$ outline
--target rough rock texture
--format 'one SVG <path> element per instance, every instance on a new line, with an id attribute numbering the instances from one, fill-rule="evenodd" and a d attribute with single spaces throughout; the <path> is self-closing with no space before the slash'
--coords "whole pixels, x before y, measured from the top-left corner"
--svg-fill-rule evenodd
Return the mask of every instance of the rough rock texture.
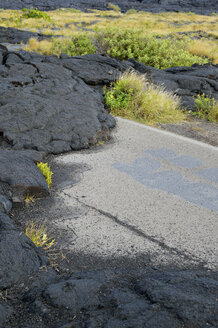
<path id="1" fill-rule="evenodd" d="M 217 303 L 218 285 L 218 273 L 203 271 L 164 271 L 138 272 L 134 267 L 134 273 L 117 270 L 105 270 L 94 272 L 75 273 L 66 277 L 57 277 L 54 271 L 47 267 L 48 263 L 47 259 L 22 232 L 15 227 L 8 215 L 14 200 L 22 200 L 25 194 L 35 192 L 47 192 L 47 185 L 44 178 L 35 163 L 42 160 L 42 154 L 35 150 L 57 153 L 74 149 L 86 148 L 100 137 L 104 136 L 115 123 L 114 119 L 105 111 L 102 96 L 102 86 L 116 80 L 120 73 L 132 67 L 142 73 L 146 73 L 154 83 L 163 83 L 167 89 L 172 90 L 181 96 L 184 104 L 192 106 L 191 97 L 201 91 L 216 97 L 218 66 L 208 65 L 201 66 L 195 65 L 190 68 L 173 68 L 162 71 L 139 64 L 134 61 L 122 62 L 101 55 L 91 55 L 72 57 L 63 54 L 60 59 L 54 56 L 42 56 L 21 51 L 19 53 L 7 52 L 6 48 L 0 46 L 0 327 L 9 328 L 21 327 L 32 328 L 62 327 L 97 328 L 128 328 L 132 327 L 143 328 L 202 328 L 209 327 L 214 328 L 218 326 L 218 307 Z M 11 297 L 7 299 L 7 288 Z"/>
<path id="2" fill-rule="evenodd" d="M 7 290 L 17 285 L 21 285 L 25 283 L 33 276 L 37 274 L 41 267 L 46 267 L 48 264 L 48 260 L 44 253 L 32 243 L 32 241 L 28 238 L 19 230 L 14 225 L 8 215 L 11 209 L 12 205 L 11 199 L 13 195 L 12 191 L 14 186 L 17 187 L 17 184 L 22 183 L 22 190 L 26 189 L 29 190 L 33 183 L 39 182 L 39 176 L 38 172 L 41 173 L 37 168 L 32 159 L 38 160 L 42 158 L 42 156 L 33 151 L 23 151 L 19 152 L 13 151 L 8 151 L 0 149 L 0 223 L 0 305 L 0 327 L 4 327 L 7 320 L 13 315 L 14 311 L 13 307 L 9 304 L 7 296 Z M 41 182 L 47 187 L 44 177 L 42 177 Z M 52 279 L 49 279 L 49 283 L 51 283 Z M 36 178 L 34 181 L 34 173 Z M 25 172 L 31 175 L 26 175 Z M 9 187 L 11 183 L 12 188 Z"/>
<path id="3" fill-rule="evenodd" d="M 27 194 L 42 195 L 48 194 L 48 186 L 46 181 L 43 175 L 35 163 L 37 162 L 41 162 L 43 158 L 42 154 L 36 151 L 27 150 L 25 151 L 1 150 L 0 148 L 0 181 L 6 183 L 11 186 L 12 196 L 13 201 L 22 202 L 24 198 Z M 4 195 L 0 195 L 0 207 L 2 202 L 4 208 L 8 209 L 9 207 L 7 200 Z"/>
<path id="4" fill-rule="evenodd" d="M 109 1 L 101 0 L 82 0 L 84 1 L 76 0 L 13 0 L 0 0 L 0 8 L 13 9 L 30 8 L 31 6 L 39 8 L 41 10 L 52 10 L 58 8 L 66 8 L 70 7 L 84 10 L 91 9 L 95 9 L 106 10 L 109 2 L 119 5 L 122 10 L 125 11 L 133 8 L 139 10 L 143 10 L 155 12 L 168 11 L 190 11 L 201 14 L 207 14 L 218 11 L 218 4 L 216 0 L 153 0 L 113 0 Z"/>
<path id="5" fill-rule="evenodd" d="M 0 327 L 4 327 L 4 324 L 11 315 L 12 315 L 13 311 L 12 307 L 8 306 L 6 303 L 0 302 Z"/>
<path id="6" fill-rule="evenodd" d="M 34 149 L 51 153 L 58 153 L 75 149 L 87 148 L 91 144 L 95 144 L 99 137 L 107 137 L 109 129 L 115 126 L 115 120 L 104 108 L 101 95 L 94 89 L 90 87 L 70 69 L 66 69 L 56 57 L 46 57 L 37 55 L 32 57 L 27 53 L 27 61 L 20 55 L 9 53 L 4 59 L 5 65 L 0 66 L 0 130 L 3 134 L 3 137 L 11 143 L 14 149 Z M 105 79 L 108 78 L 107 71 L 112 68 L 107 64 L 98 63 L 97 58 L 92 67 L 101 66 L 105 73 Z M 117 63 L 117 67 L 124 70 L 124 65 Z M 84 63 L 84 72 L 87 67 Z M 76 58 L 75 62 L 80 59 Z M 93 79 L 96 79 L 95 74 Z"/>
<path id="7" fill-rule="evenodd" d="M 0 212 L 2 212 L 8 214 L 10 211 L 12 207 L 11 197 L 11 193 L 10 188 L 7 183 L 2 183 L 1 181 L 0 186 Z"/>
<path id="8" fill-rule="evenodd" d="M 194 105 L 194 98 L 199 94 L 204 93 L 218 100 L 218 65 L 214 65 L 210 64 L 200 65 L 196 64 L 191 67 L 174 67 L 163 70 L 156 69 L 152 67 L 141 64 L 130 58 L 130 62 L 133 63 L 135 69 L 139 72 L 147 75 L 147 77 L 151 79 L 154 84 L 158 84 L 163 85 L 166 90 L 172 91 L 181 98 L 183 104 L 187 109 L 192 109 Z"/>
<path id="9" fill-rule="evenodd" d="M 8 215 L 12 206 L 12 200 L 18 201 L 23 201 L 24 196 L 28 193 L 43 193 L 48 192 L 48 187 L 45 179 L 35 163 L 42 160 L 43 156 L 38 152 L 30 150 L 22 151 L 4 150 L 0 148 L 0 265 L 0 327 L 5 327 L 5 323 L 8 319 L 13 314 L 14 310 L 8 303 L 4 303 L 7 299 L 7 292 L 4 297 L 4 290 L 28 281 L 30 277 L 35 275 L 39 271 L 41 267 L 48 265 L 48 260 L 41 250 L 34 245 L 31 240 L 15 227 Z M 49 280 L 50 284 L 53 281 Z"/>
<path id="10" fill-rule="evenodd" d="M 46 38 L 47 39 L 51 37 L 50 35 L 45 35 L 40 33 L 36 33 L 28 31 L 25 31 L 9 27 L 7 28 L 0 26 L 0 41 L 3 43 L 12 43 L 12 44 L 24 42 L 22 43 L 28 43 L 29 39 L 31 38 L 35 38 L 39 40 L 40 41 Z"/>
<path id="11" fill-rule="evenodd" d="M 73 75 L 76 75 L 82 79 L 89 85 L 101 85 L 108 84 L 115 81 L 119 77 L 120 73 L 128 69 L 132 66 L 129 62 L 120 62 L 115 59 L 109 57 L 96 54 L 89 54 L 84 56 L 66 57 L 61 58 L 61 65 L 73 72 Z"/>
<path id="12" fill-rule="evenodd" d="M 28 238 L 15 227 L 9 217 L 5 213 L 0 212 L 0 264 L 1 262 L 0 271 L 0 290 L 11 287 L 14 284 L 19 282 L 19 283 L 38 271 L 40 266 L 46 264 L 46 258 L 34 245 L 29 238 Z"/>
<path id="13" fill-rule="evenodd" d="M 193 97 L 200 93 L 204 93 L 218 99 L 218 65 L 194 65 L 190 68 L 184 67 L 178 67 L 160 70 L 138 63 L 133 60 L 121 62 L 106 56 L 94 54 L 82 56 L 70 57 L 63 54 L 60 59 L 55 56 L 43 56 L 22 51 L 16 53 L 10 52 L 6 53 L 4 48 L 0 48 L 3 65 L 0 66 L 0 145 L 6 143 L 14 149 L 33 149 L 56 154 L 67 151 L 87 148 L 101 139 L 108 138 L 109 132 L 115 125 L 115 120 L 104 108 L 104 100 L 102 96 L 102 86 L 115 81 L 122 72 L 133 67 L 141 73 L 146 74 L 155 84 L 161 84 L 168 90 L 172 91 L 181 97 L 183 105 L 189 109 L 193 109 L 194 101 Z"/>
<path id="14" fill-rule="evenodd" d="M 115 120 L 104 108 L 104 101 L 102 95 L 102 86 L 115 81 L 122 72 L 133 67 L 141 73 L 145 74 L 156 84 L 161 84 L 168 90 L 172 91 L 181 98 L 183 105 L 189 109 L 193 109 L 195 97 L 199 94 L 204 93 L 218 100 L 218 65 L 207 64 L 202 66 L 196 64 L 191 67 L 178 67 L 161 70 L 146 66 L 133 60 L 121 62 L 106 56 L 98 55 L 90 55 L 71 57 L 63 54 L 60 59 L 55 56 L 43 56 L 22 51 L 15 53 L 11 52 L 6 53 L 4 48 L 0 48 L 3 65 L 0 65 L 0 134 L 2 134 L 2 141 L 6 141 L 15 149 L 34 149 L 56 154 L 67 151 L 86 148 L 97 142 L 99 138 L 107 138 L 111 127 L 115 127 Z"/>
<path id="15" fill-rule="evenodd" d="M 75 314 L 83 308 L 88 307 L 96 307 L 101 304 L 99 299 L 101 283 L 97 277 L 79 279 L 71 277 L 73 278 L 66 281 L 62 281 L 58 283 L 50 285 L 45 291 L 44 294 L 45 299 L 52 305 L 56 307 L 64 307 L 72 310 L 74 314 Z"/>
<path id="16" fill-rule="evenodd" d="M 56 308 L 68 310 L 77 318 L 72 324 L 72 327 L 89 327 L 120 328 L 124 327 L 151 328 L 169 328 L 196 327 L 200 328 L 209 327 L 216 327 L 218 324 L 218 305 L 216 300 L 218 289 L 218 278 L 217 273 L 198 271 L 170 271 L 146 273 L 136 279 L 136 276 L 131 282 L 113 271 L 107 270 L 106 271 L 75 273 L 68 279 L 55 283 L 47 287 L 43 294 L 43 296 L 48 303 Z"/>
<path id="17" fill-rule="evenodd" d="M 175 313 L 177 317 L 183 321 L 188 327 L 191 323 L 193 327 L 204 327 L 207 325 L 212 325 L 215 327 L 218 323 L 218 304 L 216 300 L 218 289 L 218 285 L 217 274 L 211 277 L 210 273 L 206 274 L 205 272 L 192 272 L 188 271 L 178 272 L 170 271 L 168 272 L 149 274 L 145 275 L 137 285 L 137 290 L 140 294 L 144 295 L 149 299 L 151 303 L 157 303 Z"/>

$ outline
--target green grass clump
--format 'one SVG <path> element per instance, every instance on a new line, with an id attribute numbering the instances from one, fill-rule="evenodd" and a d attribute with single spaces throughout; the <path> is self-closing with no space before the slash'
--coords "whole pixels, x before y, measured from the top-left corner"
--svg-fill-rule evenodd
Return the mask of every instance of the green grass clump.
<path id="1" fill-rule="evenodd" d="M 30 204 L 31 204 L 35 202 L 35 196 L 34 195 L 30 195 L 28 193 L 24 199 L 25 204 L 28 206 Z"/>
<path id="2" fill-rule="evenodd" d="M 108 9 L 118 12 L 122 11 L 121 10 L 121 9 L 118 5 L 111 3 L 109 3 L 107 7 Z"/>
<path id="3" fill-rule="evenodd" d="M 26 8 L 22 9 L 23 14 L 22 17 L 25 18 L 34 18 L 38 19 L 42 18 L 46 20 L 51 20 L 51 17 L 45 12 L 38 10 L 40 9 L 35 8 L 35 9 L 33 8 L 29 9 Z"/>
<path id="4" fill-rule="evenodd" d="M 133 31 L 117 29 L 107 29 L 107 30 L 96 33 L 97 44 L 101 45 L 102 50 L 111 56 L 122 60 L 126 60 L 132 58 L 146 65 L 152 66 L 159 69 L 163 69 L 175 66 L 190 66 L 196 63 L 201 64 L 208 62 L 209 61 L 198 56 L 192 55 L 184 48 L 186 48 L 185 41 L 181 41 L 168 39 L 160 39 L 152 35 L 141 36 L 140 34 Z"/>
<path id="5" fill-rule="evenodd" d="M 53 173 L 51 172 L 50 168 L 47 163 L 46 163 L 41 162 L 37 163 L 37 165 L 40 170 L 45 178 L 48 185 L 48 189 L 49 188 L 52 182 L 52 177 Z"/>
<path id="6" fill-rule="evenodd" d="M 160 86 L 155 86 L 147 81 L 144 75 L 140 75 L 134 72 L 126 72 L 116 81 L 110 89 L 104 89 L 106 104 L 111 111 L 111 114 L 134 120 L 151 125 L 157 123 L 168 123 L 179 122 L 185 119 L 185 115 L 181 110 L 179 98 L 175 96 L 171 93 L 166 91 Z"/>
<path id="7" fill-rule="evenodd" d="M 25 235 L 32 240 L 33 243 L 38 247 L 40 247 L 44 249 L 44 250 L 48 250 L 50 248 L 54 245 L 55 239 L 53 239 L 47 235 L 45 226 L 43 225 L 40 226 L 33 222 L 30 222 L 26 227 L 25 231 Z"/>
<path id="8" fill-rule="evenodd" d="M 195 108 L 196 110 L 195 115 L 200 118 L 206 119 L 212 122 L 218 122 L 218 103 L 215 99 L 210 97 L 203 93 L 202 95 L 198 95 L 196 99 L 195 100 Z"/>

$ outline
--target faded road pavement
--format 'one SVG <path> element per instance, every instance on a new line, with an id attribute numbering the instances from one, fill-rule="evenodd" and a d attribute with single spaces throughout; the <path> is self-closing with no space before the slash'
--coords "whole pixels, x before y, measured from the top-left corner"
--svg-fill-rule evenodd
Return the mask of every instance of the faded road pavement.
<path id="1" fill-rule="evenodd" d="M 88 257 L 93 256 L 104 259 L 128 258 L 130 262 L 140 256 L 146 256 L 152 265 L 198 265 L 216 270 L 218 262 L 218 148 L 176 135 L 118 118 L 117 127 L 113 134 L 113 142 L 93 150 L 81 151 L 62 155 L 55 158 L 55 162 L 57 166 L 68 168 L 68 176 L 63 183 L 63 175 L 59 186 L 57 180 L 58 191 L 56 201 L 56 207 L 52 206 L 53 216 L 52 224 L 60 229 L 68 231 L 67 244 L 70 250 Z M 75 175 L 75 168 L 83 168 L 77 183 L 69 183 L 79 177 Z M 60 205 L 69 209 L 61 213 Z"/>

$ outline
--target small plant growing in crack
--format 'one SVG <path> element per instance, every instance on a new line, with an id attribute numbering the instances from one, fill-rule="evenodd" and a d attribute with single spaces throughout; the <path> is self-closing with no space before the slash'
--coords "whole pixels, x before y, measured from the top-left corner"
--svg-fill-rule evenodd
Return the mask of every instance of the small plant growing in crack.
<path id="1" fill-rule="evenodd" d="M 48 237 L 47 233 L 46 232 L 46 227 L 43 225 L 41 225 L 41 226 L 33 222 L 30 222 L 26 227 L 25 231 L 25 235 L 32 240 L 33 243 L 38 247 L 40 247 L 44 249 L 44 250 L 48 250 L 49 249 L 54 245 L 55 241 L 56 240 L 51 237 Z"/>
<path id="2" fill-rule="evenodd" d="M 37 165 L 40 170 L 45 178 L 48 185 L 48 187 L 49 189 L 52 182 L 52 177 L 53 173 L 50 169 L 50 168 L 47 163 L 40 162 L 38 163 L 37 164 Z"/>
<path id="3" fill-rule="evenodd" d="M 24 201 L 27 206 L 35 202 L 35 196 L 34 195 L 30 195 L 28 193 L 24 199 Z"/>

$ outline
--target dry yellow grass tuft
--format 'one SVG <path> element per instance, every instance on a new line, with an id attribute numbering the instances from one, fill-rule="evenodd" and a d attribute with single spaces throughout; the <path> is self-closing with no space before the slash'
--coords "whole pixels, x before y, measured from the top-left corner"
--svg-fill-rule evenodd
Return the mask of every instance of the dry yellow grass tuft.
<path id="1" fill-rule="evenodd" d="M 147 124 L 152 125 L 156 123 L 176 123 L 185 120 L 186 116 L 182 110 L 179 98 L 167 91 L 161 86 L 155 86 L 146 79 L 145 75 L 141 75 L 135 72 L 127 72 L 122 74 L 118 81 L 115 82 L 114 86 L 110 89 L 105 91 L 106 104 L 110 109 L 112 114 L 116 116 L 120 116 Z"/>
<path id="2" fill-rule="evenodd" d="M 28 45 L 24 47 L 25 50 L 34 52 L 38 52 L 45 55 L 51 55 L 53 53 L 52 48 L 52 43 L 50 41 L 46 40 L 38 41 L 37 39 L 33 38 L 31 38 Z"/>
<path id="3" fill-rule="evenodd" d="M 207 57 L 211 59 L 215 65 L 216 64 L 218 63 L 218 42 L 216 42 L 216 43 L 210 40 L 204 39 L 200 40 L 194 40 L 189 44 L 188 49 L 188 50 L 191 54 L 203 57 Z"/>

